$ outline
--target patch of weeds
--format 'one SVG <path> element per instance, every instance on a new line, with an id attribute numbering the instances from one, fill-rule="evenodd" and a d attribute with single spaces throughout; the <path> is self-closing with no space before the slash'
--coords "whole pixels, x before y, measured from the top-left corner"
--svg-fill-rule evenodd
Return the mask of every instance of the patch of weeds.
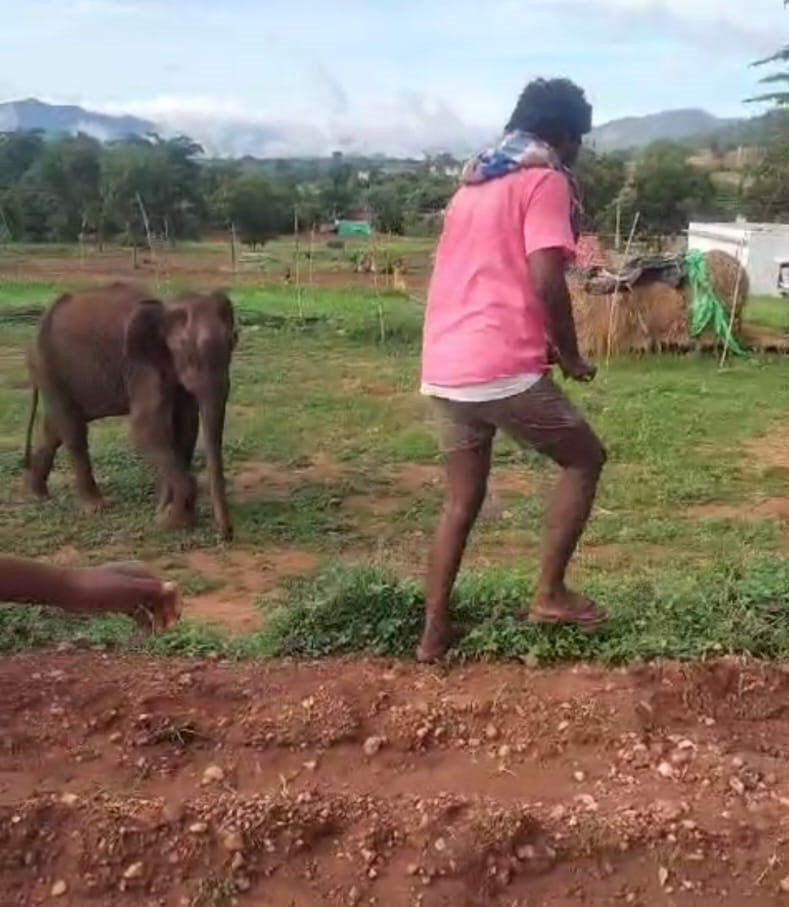
<path id="1" fill-rule="evenodd" d="M 117 649 L 134 647 L 134 634 L 132 622 L 122 617 L 106 616 L 91 618 L 76 618 L 67 616 L 59 611 L 36 606 L 9 605 L 0 607 L 0 651 L 8 653 L 54 646 L 67 641 L 77 645 Z"/>
<path id="2" fill-rule="evenodd" d="M 609 625 L 591 637 L 574 628 L 543 628 L 528 624 L 521 618 L 532 592 L 529 578 L 515 571 L 497 571 L 466 577 L 459 585 L 453 609 L 455 622 L 466 632 L 453 654 L 460 659 L 517 659 L 537 664 L 592 659 L 614 664 L 664 657 L 682 659 L 697 658 L 713 653 L 745 653 L 760 657 L 785 657 L 789 652 L 789 564 L 767 558 L 750 564 L 708 567 L 690 575 L 668 569 L 620 576 L 596 575 L 586 589 L 609 609 Z M 423 621 L 421 587 L 373 569 L 333 570 L 296 590 L 291 600 L 270 617 L 261 635 L 267 640 L 266 650 L 272 654 L 309 657 L 356 652 L 390 656 L 411 655 Z"/>
<path id="3" fill-rule="evenodd" d="M 184 620 L 171 630 L 165 633 L 146 639 L 141 648 L 146 654 L 160 656 L 179 656 L 197 658 L 215 657 L 232 658 L 236 657 L 236 644 L 212 625 Z"/>
<path id="4" fill-rule="evenodd" d="M 166 633 L 153 637 L 144 636 L 130 619 L 121 616 L 75 617 L 66 615 L 58 610 L 34 606 L 9 605 L 0 607 L 0 652 L 11 653 L 53 647 L 63 643 L 69 643 L 79 647 L 162 655 L 194 657 L 235 657 L 234 643 L 211 626 L 185 620 Z"/>
<path id="5" fill-rule="evenodd" d="M 372 568 L 354 568 L 332 567 L 312 580 L 296 584 L 291 588 L 288 603 L 270 612 L 260 636 L 265 642 L 264 648 L 272 654 L 316 657 L 360 651 L 383 655 L 409 655 L 422 620 L 421 593 L 415 584 L 401 582 L 394 575 Z"/>
<path id="6" fill-rule="evenodd" d="M 691 574 L 675 568 L 642 570 L 616 575 L 593 571 L 584 589 L 609 610 L 609 624 L 591 637 L 574 628 L 543 628 L 526 623 L 522 616 L 532 592 L 530 577 L 523 572 L 495 570 L 462 578 L 452 607 L 455 622 L 464 634 L 451 656 L 456 660 L 519 660 L 533 665 L 582 660 L 616 664 L 660 658 L 689 659 L 728 653 L 782 659 L 789 657 L 789 564 L 779 560 L 766 558 L 702 567 Z M 48 646 L 67 640 L 161 656 L 244 658 L 291 657 L 313 658 L 358 653 L 390 657 L 411 657 L 421 629 L 424 607 L 421 586 L 374 567 L 351 568 L 335 566 L 310 579 L 291 584 L 287 601 L 269 614 L 264 630 L 240 639 L 229 639 L 214 627 L 185 621 L 168 633 L 148 640 L 133 632 L 129 621 L 119 618 L 70 619 L 36 608 L 8 607 L 0 610 L 0 651 L 17 651 Z"/>

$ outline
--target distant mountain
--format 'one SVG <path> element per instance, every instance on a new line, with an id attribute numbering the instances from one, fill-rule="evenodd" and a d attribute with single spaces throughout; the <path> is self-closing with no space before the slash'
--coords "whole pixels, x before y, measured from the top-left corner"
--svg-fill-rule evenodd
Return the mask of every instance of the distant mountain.
<path id="1" fill-rule="evenodd" d="M 33 98 L 5 103 L 0 103 L 0 132 L 25 131 L 37 130 L 49 134 L 74 134 L 81 132 L 92 136 L 103 141 L 114 141 L 133 136 L 142 136 L 155 130 L 157 126 L 151 122 L 131 116 L 114 116 L 88 111 L 78 106 L 68 105 L 52 105 Z"/>
<path id="2" fill-rule="evenodd" d="M 308 124 L 295 123 L 241 122 L 230 119 L 219 122 L 198 118 L 192 121 L 154 123 L 134 116 L 102 114 L 78 106 L 49 104 L 33 98 L 0 104 L 0 132 L 38 130 L 50 135 L 83 132 L 106 142 L 158 132 L 164 135 L 185 132 L 203 145 L 209 157 L 253 158 L 257 160 L 311 157 L 330 154 L 325 148 L 343 148 L 347 156 L 380 152 L 382 160 L 420 157 L 418 149 L 436 154 L 443 150 L 462 158 L 482 142 L 484 131 L 469 127 L 450 133 L 438 130 L 443 137 L 424 135 L 417 125 L 409 140 L 414 148 L 372 148 L 368 146 L 387 143 L 387 135 L 379 134 L 377 140 L 360 136 L 332 145 L 336 137 L 316 130 Z M 682 142 L 692 148 L 703 148 L 714 142 L 725 147 L 734 147 L 738 144 L 758 144 L 777 115 L 771 114 L 748 119 L 719 118 L 703 110 L 690 108 L 665 111 L 644 116 L 623 118 L 595 127 L 587 142 L 599 152 L 639 150 L 656 141 Z M 438 143 L 447 141 L 457 147 L 441 148 Z"/>
<path id="3" fill-rule="evenodd" d="M 726 146 L 762 142 L 778 116 L 775 112 L 749 118 L 719 118 L 703 110 L 690 108 L 665 111 L 645 116 L 617 119 L 595 128 L 589 136 L 589 144 L 600 152 L 635 150 L 641 149 L 657 141 L 679 142 L 694 147 L 699 147 L 714 142 Z"/>

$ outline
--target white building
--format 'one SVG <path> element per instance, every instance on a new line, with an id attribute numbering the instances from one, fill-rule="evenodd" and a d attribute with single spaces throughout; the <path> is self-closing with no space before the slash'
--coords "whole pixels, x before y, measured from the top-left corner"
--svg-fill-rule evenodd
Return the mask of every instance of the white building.
<path id="1" fill-rule="evenodd" d="M 702 251 L 721 250 L 737 258 L 747 271 L 751 294 L 764 296 L 779 296 L 779 278 L 782 268 L 789 266 L 789 224 L 761 224 L 738 221 L 733 223 L 690 223 L 688 230 L 688 249 Z"/>

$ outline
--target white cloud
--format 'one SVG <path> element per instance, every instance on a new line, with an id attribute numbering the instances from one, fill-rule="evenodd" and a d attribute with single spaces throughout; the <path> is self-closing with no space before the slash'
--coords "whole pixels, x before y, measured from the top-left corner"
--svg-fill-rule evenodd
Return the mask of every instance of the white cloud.
<path id="1" fill-rule="evenodd" d="M 386 152 L 404 156 L 419 156 L 423 153 L 450 150 L 463 155 L 494 136 L 496 127 L 468 123 L 445 101 L 420 94 L 404 93 L 370 103 L 350 105 L 340 82 L 334 85 L 335 101 L 322 115 L 306 117 L 254 114 L 246 107 L 231 99 L 215 97 L 169 96 L 109 104 L 86 104 L 90 109 L 113 114 L 131 114 L 155 122 L 165 133 L 184 132 L 197 139 L 211 154 L 273 156 L 324 155 L 336 150 L 364 153 Z"/>
<path id="2" fill-rule="evenodd" d="M 241 0 L 28 0 L 12 8 L 10 0 L 0 0 L 0 12 L 7 8 L 8 27 L 0 31 L 4 65 L 0 92 L 10 99 L 32 95 L 113 113 L 131 113 L 156 122 L 165 133 L 183 130 L 213 150 L 275 154 L 325 153 L 338 147 L 412 154 L 434 148 L 469 150 L 492 137 L 506 119 L 522 85 L 536 75 L 568 75 L 586 88 L 599 123 L 613 117 L 690 106 L 731 114 L 748 114 L 737 104 L 751 93 L 759 74 L 748 71 L 747 63 L 780 43 L 789 23 L 780 0 L 455 0 L 451 3 L 398 0 L 396 5 L 360 0 L 327 5 L 323 0 L 290 0 L 286 3 Z"/>
<path id="3" fill-rule="evenodd" d="M 140 3 L 133 0 L 75 0 L 72 4 L 66 6 L 65 12 L 82 16 L 101 16 L 125 14 L 135 15 L 141 12 L 144 8 Z"/>
<path id="4" fill-rule="evenodd" d="M 771 47 L 781 42 L 780 34 L 785 34 L 789 25 L 789 17 L 779 0 L 727 0 L 723 2 L 719 0 L 594 0 L 583 4 L 574 0 L 560 0 L 558 5 L 580 10 L 582 6 L 589 15 L 594 9 L 598 14 L 620 15 L 626 20 L 662 27 L 684 42 L 719 50 L 726 45 L 745 53 Z"/>

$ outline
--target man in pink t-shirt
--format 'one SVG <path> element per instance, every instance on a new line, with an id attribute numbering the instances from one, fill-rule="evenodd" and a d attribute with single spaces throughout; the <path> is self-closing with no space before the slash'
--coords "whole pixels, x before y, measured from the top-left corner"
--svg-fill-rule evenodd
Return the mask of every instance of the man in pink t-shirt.
<path id="1" fill-rule="evenodd" d="M 533 81 L 522 93 L 500 145 L 467 164 L 464 181 L 447 208 L 430 284 L 423 331 L 422 392 L 433 400 L 440 422 L 440 441 L 445 458 L 447 484 L 445 502 L 432 547 L 427 580 L 425 628 L 418 652 L 419 660 L 431 661 L 443 656 L 450 645 L 449 600 L 469 534 L 485 498 L 494 436 L 499 429 L 548 457 L 563 468 L 549 510 L 540 572 L 528 620 L 546 623 L 572 623 L 591 630 L 606 618 L 601 607 L 565 587 L 565 571 L 588 519 L 606 454 L 598 437 L 550 377 L 550 364 L 555 358 L 564 376 L 579 381 L 591 381 L 596 371 L 579 354 L 565 272 L 575 253 L 577 202 L 574 181 L 567 168 L 576 160 L 582 138 L 591 129 L 591 109 L 582 91 L 567 79 Z"/>

